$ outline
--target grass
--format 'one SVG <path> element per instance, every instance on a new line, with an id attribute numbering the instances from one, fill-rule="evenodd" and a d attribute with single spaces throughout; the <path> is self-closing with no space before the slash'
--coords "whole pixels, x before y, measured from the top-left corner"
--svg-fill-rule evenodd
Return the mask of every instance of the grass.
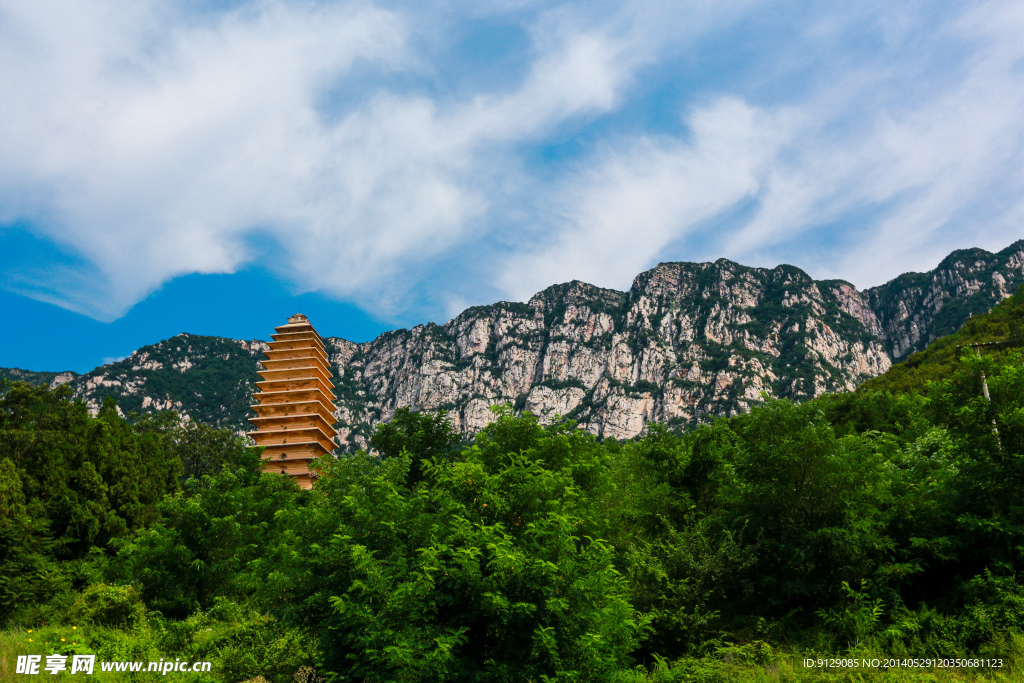
<path id="1" fill-rule="evenodd" d="M 1008 637 L 1004 645 L 993 650 L 1003 656 L 1003 668 L 931 667 L 908 668 L 871 666 L 871 660 L 886 660 L 885 654 L 865 650 L 838 657 L 858 662 L 856 666 L 826 668 L 805 665 L 805 660 L 823 658 L 822 653 L 810 652 L 778 653 L 760 640 L 747 645 L 722 648 L 714 656 L 668 661 L 660 658 L 652 665 L 618 673 L 609 683 L 1006 683 L 1024 682 L 1024 634 L 1018 633 Z M 151 625 L 128 628 L 53 626 L 30 630 L 15 628 L 0 631 L 0 682 L 34 680 L 14 674 L 18 655 L 42 655 L 53 654 L 97 654 L 97 661 L 93 676 L 84 679 L 101 683 L 116 682 L 154 681 L 166 677 L 154 672 L 103 672 L 98 662 L 119 660 L 148 662 L 180 656 L 191 661 L 196 652 L 158 652 L 156 644 L 161 636 Z M 214 654 L 212 670 L 208 673 L 172 672 L 168 680 L 186 683 L 238 683 L 260 679 L 245 675 L 237 677 Z M 320 678 L 307 666 L 302 666 L 292 675 L 279 673 L 263 679 L 269 683 L 276 681 L 312 681 Z M 67 671 L 54 676 L 40 669 L 46 680 L 81 680 Z"/>
<path id="2" fill-rule="evenodd" d="M 143 614 L 127 623 L 112 625 L 89 623 L 40 626 L 32 629 L 14 626 L 0 630 L 0 682 L 43 680 L 142 682 L 161 679 L 184 683 L 238 683 L 263 675 L 268 683 L 310 683 L 318 678 L 309 666 L 312 657 L 307 650 L 314 642 L 296 631 L 284 627 L 270 617 L 250 612 L 227 601 L 221 601 L 211 610 L 196 613 L 184 620 L 167 620 L 155 613 Z M 150 662 L 179 660 L 190 663 L 210 661 L 211 666 L 208 672 L 171 671 L 166 674 L 146 671 Z M 40 679 L 16 674 L 17 658 L 22 655 L 41 655 Z M 93 676 L 69 674 L 74 654 L 96 656 Z M 46 655 L 66 655 L 67 670 L 54 675 L 44 671 Z M 142 662 L 142 671 L 102 671 L 101 662 Z"/>
<path id="3" fill-rule="evenodd" d="M 95 654 L 96 658 L 93 674 L 84 680 L 117 683 L 154 680 L 160 675 L 149 672 L 105 672 L 101 670 L 100 661 L 157 661 L 168 656 L 158 654 L 153 647 L 151 634 L 132 629 L 120 629 L 91 626 L 48 626 L 36 629 L 10 628 L 0 632 L 0 681 L 31 680 L 35 678 L 16 674 L 17 658 L 22 655 L 41 655 L 39 675 L 48 680 L 82 680 L 82 674 L 70 675 L 72 656 L 76 654 Z M 67 669 L 55 675 L 45 671 L 46 655 L 59 654 L 67 656 Z M 191 683 L 210 683 L 220 680 L 209 673 L 203 674 L 176 673 L 174 680 Z"/>

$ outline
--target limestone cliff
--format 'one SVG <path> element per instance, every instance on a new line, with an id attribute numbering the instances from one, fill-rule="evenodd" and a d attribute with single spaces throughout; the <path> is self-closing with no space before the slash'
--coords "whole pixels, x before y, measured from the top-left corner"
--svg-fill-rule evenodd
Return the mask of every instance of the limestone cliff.
<path id="1" fill-rule="evenodd" d="M 346 444 L 363 446 L 372 424 L 405 405 L 427 410 L 448 410 L 455 425 L 468 434 L 490 421 L 490 405 L 510 402 L 547 420 L 559 415 L 571 417 L 596 434 L 619 438 L 635 437 L 649 421 L 683 424 L 742 411 L 765 396 L 802 398 L 849 389 L 890 367 L 890 357 L 876 333 L 857 316 L 857 306 L 866 306 L 851 284 L 835 283 L 822 287 L 799 269 L 784 265 L 771 270 L 745 267 L 723 259 L 713 263 L 664 263 L 636 278 L 629 292 L 612 291 L 577 282 L 549 287 L 524 304 L 504 302 L 467 310 L 443 326 L 433 324 L 389 333 L 367 344 L 355 345 L 339 339 L 327 340 L 343 383 L 338 400 L 342 437 Z"/>
<path id="2" fill-rule="evenodd" d="M 953 252 L 930 273 L 908 273 L 884 285 L 861 292 L 845 281 L 815 281 L 796 267 L 750 268 L 723 259 L 713 263 L 665 263 L 637 276 L 627 293 L 575 282 L 548 287 L 526 303 L 504 302 L 467 309 L 445 325 L 430 324 L 389 332 L 363 345 L 328 336 L 326 342 L 335 374 L 338 426 L 344 449 L 363 447 L 376 422 L 389 418 L 398 407 L 447 411 L 455 425 L 468 435 L 489 422 L 492 404 L 510 403 L 550 421 L 557 415 L 570 417 L 597 435 L 620 438 L 634 437 L 652 420 L 681 426 L 743 411 L 766 396 L 804 399 L 829 391 L 847 391 L 939 336 L 957 329 L 971 314 L 986 311 L 1024 282 L 1024 239 L 996 254 L 977 249 Z M 138 350 L 125 359 L 80 376 L 39 373 L 41 380 L 65 382 L 95 410 L 105 395 L 114 395 L 124 412 L 173 409 L 203 421 L 244 430 L 258 362 L 267 344 L 184 334 Z"/>
<path id="3" fill-rule="evenodd" d="M 506 402 L 550 420 L 556 415 L 571 417 L 596 434 L 619 438 L 635 437 L 649 421 L 685 424 L 742 411 L 765 396 L 809 398 L 827 391 L 844 391 L 887 370 L 893 361 L 958 328 L 971 314 L 986 311 L 1024 282 L 1024 239 L 995 254 L 978 249 L 954 251 L 931 273 L 908 273 L 887 284 L 861 292 L 845 281 L 815 281 L 797 267 L 749 268 L 723 259 L 713 263 L 664 263 L 638 276 L 628 292 L 610 291 L 579 282 L 549 287 L 525 304 L 505 302 L 469 309 L 442 326 L 432 324 L 391 332 L 365 345 L 328 339 L 342 385 L 339 395 L 339 425 L 345 447 L 363 447 L 374 424 L 404 405 L 425 410 L 447 410 L 457 427 L 469 434 L 490 421 L 490 405 Z"/>
<path id="4" fill-rule="evenodd" d="M 927 346 L 931 341 L 955 331 L 971 316 L 988 311 L 998 302 L 1014 293 L 1024 280 L 1024 240 L 1020 240 L 995 254 L 979 249 L 955 250 L 941 262 L 937 268 L 927 273 L 906 273 L 888 283 L 866 290 L 865 295 L 879 322 L 879 335 L 895 359 L 900 359 Z"/>

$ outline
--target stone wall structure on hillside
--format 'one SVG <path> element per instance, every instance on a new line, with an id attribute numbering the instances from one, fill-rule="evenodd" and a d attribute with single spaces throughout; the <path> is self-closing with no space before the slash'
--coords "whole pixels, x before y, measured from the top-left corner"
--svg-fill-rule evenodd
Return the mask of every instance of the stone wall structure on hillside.
<path id="1" fill-rule="evenodd" d="M 303 314 L 290 316 L 287 325 L 276 327 L 259 374 L 263 380 L 255 384 L 259 391 L 253 395 L 257 403 L 251 406 L 258 416 L 248 419 L 257 429 L 248 433 L 258 446 L 264 447 L 263 456 L 264 470 L 293 477 L 302 488 L 311 489 L 314 474 L 309 467 L 314 460 L 335 450 L 334 398 L 330 367 L 323 340 Z"/>

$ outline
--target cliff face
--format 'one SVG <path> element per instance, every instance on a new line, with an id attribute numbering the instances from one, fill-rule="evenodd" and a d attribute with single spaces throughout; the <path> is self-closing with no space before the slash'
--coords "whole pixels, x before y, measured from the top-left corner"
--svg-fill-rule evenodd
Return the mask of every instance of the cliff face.
<path id="1" fill-rule="evenodd" d="M 907 273 L 886 284 L 866 290 L 865 295 L 880 324 L 879 336 L 886 344 L 893 358 L 901 359 L 913 352 L 921 350 L 937 338 L 953 333 L 971 316 L 986 312 L 998 302 L 1014 293 L 1024 280 L 1024 240 L 1020 240 L 995 254 L 979 249 L 957 250 L 946 257 L 937 268 L 927 273 Z"/>
<path id="2" fill-rule="evenodd" d="M 715 263 L 666 263 L 638 276 L 627 294 L 577 282 L 547 288 L 525 304 L 507 302 L 469 309 L 443 326 L 429 325 L 389 333 L 368 344 L 356 345 L 337 339 L 328 339 L 343 384 L 338 403 L 345 445 L 363 446 L 372 423 L 389 417 L 400 406 L 449 411 L 455 425 L 466 432 L 476 431 L 491 419 L 490 405 L 510 402 L 547 420 L 559 415 L 571 417 L 596 434 L 620 438 L 636 436 L 648 421 L 688 423 L 745 410 L 764 395 L 799 398 L 854 388 L 858 382 L 887 370 L 891 359 L 876 333 L 858 317 L 867 306 L 852 284 L 835 282 L 822 287 L 797 268 L 756 269 L 721 260 Z"/>
<path id="3" fill-rule="evenodd" d="M 399 407 L 447 411 L 456 427 L 468 435 L 491 421 L 491 405 L 509 403 L 549 421 L 557 415 L 570 417 L 595 434 L 619 438 L 635 437 L 649 421 L 686 424 L 746 410 L 765 396 L 804 399 L 829 391 L 847 391 L 934 339 L 957 329 L 971 314 L 986 311 L 1024 282 L 1024 239 L 996 254 L 978 250 L 955 251 L 930 273 L 910 273 L 863 293 L 844 281 L 815 281 L 797 267 L 749 268 L 723 259 L 713 263 L 664 263 L 636 277 L 628 293 L 604 289 L 580 282 L 551 286 L 525 303 L 500 303 L 468 309 L 444 325 L 431 324 L 386 333 L 370 343 L 356 344 L 337 338 L 325 339 L 335 374 L 338 425 L 343 449 L 364 447 L 375 423 L 392 415 Z M 39 377 L 67 383 L 94 410 L 111 394 L 125 412 L 173 409 L 205 422 L 246 430 L 250 398 L 265 343 L 184 334 L 138 350 L 125 359 L 80 376 Z"/>

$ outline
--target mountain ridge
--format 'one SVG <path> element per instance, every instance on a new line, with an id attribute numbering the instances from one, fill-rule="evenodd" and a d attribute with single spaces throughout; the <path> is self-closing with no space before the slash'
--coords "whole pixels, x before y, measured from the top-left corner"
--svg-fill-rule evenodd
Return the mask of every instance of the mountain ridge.
<path id="1" fill-rule="evenodd" d="M 978 249 L 955 250 L 927 273 L 906 273 L 887 283 L 861 291 L 844 280 L 815 280 L 799 268 L 784 263 L 771 269 L 745 266 L 726 259 L 702 263 L 664 262 L 636 276 L 627 292 L 607 289 L 576 280 L 547 287 L 525 302 L 503 302 L 467 308 L 444 324 L 431 323 L 385 332 L 372 341 L 357 344 L 337 337 L 325 338 L 337 385 L 337 414 L 343 449 L 365 447 L 374 424 L 406 406 L 422 410 L 447 410 L 455 426 L 468 435 L 491 421 L 490 405 L 508 403 L 548 420 L 562 414 L 602 437 L 635 437 L 650 420 L 684 425 L 747 410 L 764 395 L 802 400 L 829 391 L 848 391 L 963 323 L 971 314 L 988 310 L 1024 283 L 1024 239 L 996 253 Z M 174 409 L 206 422 L 245 430 L 250 395 L 265 342 L 184 334 L 136 350 L 128 358 L 64 380 L 93 410 L 110 394 L 126 412 Z M 55 382 L 57 373 L 33 373 L 38 381 Z"/>

